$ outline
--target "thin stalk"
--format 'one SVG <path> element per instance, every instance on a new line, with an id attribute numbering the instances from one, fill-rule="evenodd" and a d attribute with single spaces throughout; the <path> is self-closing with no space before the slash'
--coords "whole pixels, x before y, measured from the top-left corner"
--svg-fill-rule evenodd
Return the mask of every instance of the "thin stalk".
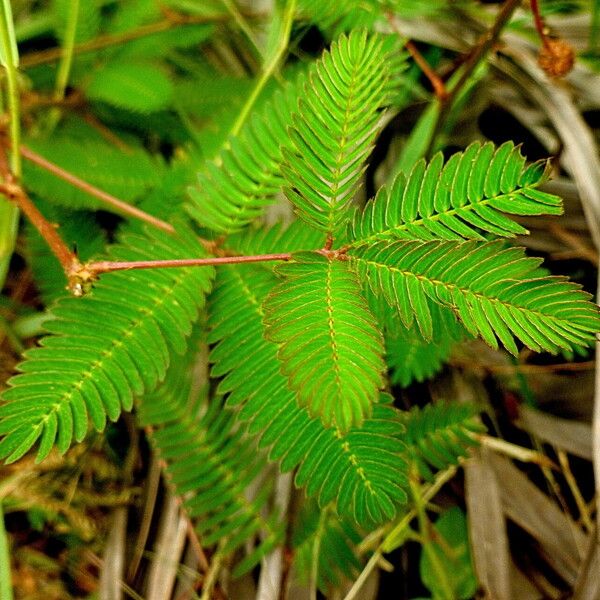
<path id="1" fill-rule="evenodd" d="M 11 580 L 11 576 L 10 555 L 8 538 L 5 527 L 3 510 L 2 509 L 2 504 L 0 501 L 0 600 L 13 600 L 13 594 Z"/>
<path id="2" fill-rule="evenodd" d="M 19 213 L 18 209 L 4 199 L 0 199 L 0 289 L 3 287 L 8 273 L 11 257 L 14 251 L 18 231 Z"/>
<path id="3" fill-rule="evenodd" d="M 422 547 L 423 551 L 428 558 L 433 571 L 439 585 L 443 600 L 453 600 L 454 594 L 446 571 L 433 545 L 430 531 L 432 527 L 426 513 L 426 502 L 423 497 L 421 486 L 412 473 L 409 477 L 409 483 L 417 516 L 422 542 Z"/>
<path id="4" fill-rule="evenodd" d="M 412 508 L 409 512 L 402 516 L 398 522 L 389 532 L 384 539 L 379 545 L 369 560 L 343 600 L 354 600 L 360 597 L 359 594 L 370 575 L 378 565 L 385 552 L 389 552 L 397 547 L 396 541 L 408 527 L 411 521 L 416 517 L 416 510 Z M 425 490 L 422 494 L 422 498 L 425 503 L 429 502 L 440 490 L 444 485 L 454 477 L 457 471 L 456 467 L 452 466 L 438 474 L 434 483 Z"/>
<path id="5" fill-rule="evenodd" d="M 213 560 L 210 569 L 206 575 L 203 585 L 201 600 L 211 600 L 213 597 L 213 592 L 217 583 L 218 576 L 221 570 L 224 557 L 221 552 L 222 543 L 213 557 Z"/>
<path id="6" fill-rule="evenodd" d="M 433 88 L 436 97 L 442 101 L 444 101 L 448 94 L 446 87 L 443 81 L 431 67 L 413 42 L 410 39 L 405 45 L 412 58 L 419 67 L 430 82 Z"/>
<path id="7" fill-rule="evenodd" d="M 15 53 L 15 49 L 11 41 L 14 37 L 14 25 L 11 18 L 12 12 L 10 6 L 10 0 L 2 0 L 2 7 L 0 11 L 0 42 L 6 62 L 5 67 L 7 90 L 8 108 L 10 120 L 10 140 L 11 150 L 10 159 L 11 171 L 16 178 L 20 179 L 22 172 L 22 167 L 20 151 L 21 134 L 20 123 L 20 99 L 18 87 L 18 76 L 17 71 L 18 57 Z"/>
<path id="8" fill-rule="evenodd" d="M 279 254 L 272 254 L 241 256 L 214 257 L 208 258 L 175 259 L 140 261 L 100 261 L 88 263 L 85 268 L 92 273 L 98 274 L 124 270 L 164 268 L 176 268 L 196 266 L 212 266 L 228 264 L 251 263 L 273 261 L 289 261 L 292 257 L 291 253 L 281 253 Z"/>
<path id="9" fill-rule="evenodd" d="M 516 460 L 523 462 L 532 463 L 547 467 L 551 469 L 558 469 L 558 466 L 548 457 L 544 454 L 536 450 L 532 450 L 506 441 L 501 438 L 494 437 L 484 434 L 477 437 L 482 445 L 504 455 Z"/>
<path id="10" fill-rule="evenodd" d="M 258 57 L 263 56 L 256 38 L 253 33 L 248 23 L 234 1 L 235 0 L 221 0 L 221 2 L 239 28 L 244 34 L 250 42 L 254 51 Z"/>
<path id="11" fill-rule="evenodd" d="M 544 46 L 548 47 L 548 42 L 546 33 L 538 2 L 538 0 L 530 0 L 530 5 L 534 20 L 535 27 L 542 42 Z"/>
<path id="12" fill-rule="evenodd" d="M 321 548 L 322 538 L 325 530 L 326 522 L 328 515 L 328 510 L 326 509 L 321 513 L 311 553 L 311 563 L 309 587 L 310 600 L 317 600 L 318 591 L 319 556 Z"/>
<path id="13" fill-rule="evenodd" d="M 593 0 L 591 9 L 592 15 L 590 28 L 589 41 L 589 46 L 590 50 L 595 51 L 598 45 L 598 38 L 600 31 L 600 0 Z"/>
<path id="14" fill-rule="evenodd" d="M 518 8 L 522 0 L 507 0 L 499 11 L 491 28 L 483 34 L 476 46 L 472 49 L 463 67 L 462 74 L 458 81 L 451 89 L 445 103 L 449 106 L 460 91 L 468 81 L 473 72 L 491 49 L 497 41 L 503 29 L 507 25 L 516 9 Z"/>
<path id="15" fill-rule="evenodd" d="M 470 78 L 479 65 L 496 43 L 503 29 L 507 25 L 516 9 L 518 8 L 522 0 L 506 0 L 499 11 L 493 24 L 480 38 L 477 44 L 471 49 L 463 66 L 457 81 L 453 84 L 446 87 L 447 93 L 446 97 L 438 100 L 440 107 L 444 109 L 437 121 L 435 129 L 433 133 L 428 151 L 428 154 L 434 145 L 438 135 L 442 130 L 452 107 L 463 88 L 468 83 Z"/>
<path id="16" fill-rule="evenodd" d="M 4 65 L 6 76 L 7 100 L 10 124 L 10 168 L 15 178 L 20 179 L 22 172 L 21 156 L 19 151 L 21 135 L 20 124 L 20 101 L 17 70 L 18 56 L 15 41 L 15 37 L 10 0 L 3 0 L 0 9 L 0 43 L 5 63 Z M 0 204 L 0 288 L 3 287 L 8 272 L 10 259 L 14 250 L 18 229 L 19 211 L 15 206 L 3 200 Z"/>
<path id="17" fill-rule="evenodd" d="M 74 55 L 74 50 L 78 19 L 79 15 L 79 0 L 70 0 L 67 19 L 64 41 L 62 48 L 61 58 L 58 69 L 53 97 L 55 101 L 61 101 L 64 97 L 68 82 Z"/>
<path id="18" fill-rule="evenodd" d="M 407 40 L 405 44 L 406 48 L 417 65 L 430 82 L 437 98 L 444 101 L 448 93 L 445 85 L 443 81 L 431 67 L 427 61 L 419 51 L 415 44 L 411 40 Z M 386 13 L 386 17 L 391 27 L 398 36 L 402 37 L 401 33 L 395 20 L 393 13 L 390 12 Z"/>
<path id="19" fill-rule="evenodd" d="M 119 214 L 135 218 L 148 223 L 168 233 L 174 233 L 174 229 L 172 225 L 137 208 L 96 187 L 65 170 L 41 156 L 25 146 L 21 146 L 21 152 L 23 157 L 65 181 L 100 200 Z"/>
<path id="20" fill-rule="evenodd" d="M 69 272 L 79 264 L 77 257 L 69 248 L 59 235 L 55 227 L 47 221 L 34 204 L 25 193 L 20 186 L 10 183 L 0 184 L 0 193 L 4 194 L 7 198 L 15 202 L 46 241 L 59 261 L 65 272 Z"/>
<path id="21" fill-rule="evenodd" d="M 176 27 L 184 25 L 199 24 L 222 21 L 224 17 L 188 16 L 181 15 L 175 18 L 169 18 L 142 26 L 128 31 L 100 36 L 92 40 L 75 45 L 73 50 L 74 54 L 80 54 L 97 51 L 109 47 L 126 43 L 144 37 L 167 31 Z M 63 48 L 53 48 L 29 54 L 23 57 L 21 68 L 28 68 L 53 62 L 61 58 L 63 52 Z"/>
<path id="22" fill-rule="evenodd" d="M 571 470 L 567 453 L 564 450 L 558 449 L 557 452 L 562 471 L 573 498 L 574 499 L 578 509 L 581 521 L 588 532 L 593 532 L 594 525 L 589 513 L 588 508 L 579 488 L 577 481 Z"/>
<path id="23" fill-rule="evenodd" d="M 257 99 L 268 81 L 273 74 L 288 46 L 296 4 L 296 0 L 288 0 L 285 8 L 281 30 L 276 48 L 264 66 L 261 74 L 251 93 L 239 114 L 230 132 L 230 136 L 235 136 L 239 133 Z"/>

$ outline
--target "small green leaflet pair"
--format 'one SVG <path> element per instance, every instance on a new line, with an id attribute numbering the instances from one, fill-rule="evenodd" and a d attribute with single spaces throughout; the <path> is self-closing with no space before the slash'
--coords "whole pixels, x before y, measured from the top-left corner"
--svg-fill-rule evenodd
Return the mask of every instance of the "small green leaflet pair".
<path id="1" fill-rule="evenodd" d="M 539 268 L 540 261 L 498 239 L 528 232 L 505 215 L 559 215 L 562 211 L 560 199 L 536 188 L 548 178 L 545 162 L 527 166 L 519 148 L 508 142 L 496 149 L 491 143 L 474 143 L 445 162 L 439 153 L 428 163 L 421 159 L 407 176 L 402 174 L 355 215 L 351 206 L 381 122 L 389 82 L 381 62 L 385 52 L 382 39 L 355 33 L 339 39 L 311 72 L 290 129 L 292 148 L 284 148 L 284 190 L 302 221 L 323 232 L 323 239 L 333 240 L 332 250 L 293 253 L 293 260 L 275 269 L 282 279 L 264 304 L 266 337 L 279 345 L 281 367 L 302 406 L 342 433 L 361 424 L 370 413 L 385 379 L 383 325 L 393 311 L 406 328 L 415 324 L 426 341 L 435 337 L 434 304 L 453 314 L 471 335 L 482 337 L 494 349 L 501 343 L 512 355 L 518 352 L 518 341 L 536 351 L 558 352 L 588 345 L 600 327 L 598 311 L 580 287 L 561 277 L 549 276 Z M 384 311 L 372 312 L 366 294 L 385 298 Z"/>

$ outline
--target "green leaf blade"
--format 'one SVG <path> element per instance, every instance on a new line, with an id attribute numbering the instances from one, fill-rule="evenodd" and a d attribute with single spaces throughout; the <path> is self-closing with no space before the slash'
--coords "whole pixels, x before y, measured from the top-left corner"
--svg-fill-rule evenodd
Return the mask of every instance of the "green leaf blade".
<path id="1" fill-rule="evenodd" d="M 388 188 L 382 188 L 372 202 L 368 203 L 363 212 L 357 214 L 350 228 L 350 237 L 355 247 L 382 240 L 415 239 L 426 241 L 437 239 L 457 240 L 485 239 L 483 234 L 490 233 L 504 238 L 528 233 L 526 229 L 503 214 L 530 216 L 546 214 L 553 215 L 562 214 L 562 202 L 557 196 L 536 189 L 547 179 L 546 170 L 536 165 L 525 167 L 525 160 L 519 148 L 508 142 L 496 149 L 490 142 L 483 145 L 476 141 L 464 151 L 450 156 L 444 167 L 442 154 L 435 155 L 428 165 L 423 161 L 417 162 L 408 176 L 400 174 Z"/>
<path id="2" fill-rule="evenodd" d="M 278 281 L 271 272 L 257 265 L 228 266 L 218 271 L 216 286 L 210 302 L 210 317 L 213 373 L 223 375 L 225 357 L 234 356 L 228 366 L 229 372 L 219 385 L 219 391 L 227 391 L 227 407 L 237 411 L 239 421 L 247 423 L 248 433 L 259 436 L 259 447 L 270 447 L 269 459 L 280 461 L 284 471 L 298 468 L 295 482 L 317 498 L 322 508 L 335 494 L 337 513 L 343 517 L 359 516 L 362 525 L 368 526 L 373 523 L 370 514 L 387 515 L 390 501 L 394 511 L 406 500 L 406 460 L 403 454 L 403 428 L 398 412 L 386 403 L 375 404 L 371 418 L 366 418 L 361 428 L 353 428 L 345 435 L 333 428 L 326 428 L 320 418 L 311 417 L 306 409 L 298 405 L 295 393 L 289 389 L 287 379 L 280 371 L 276 344 L 265 338 L 263 324 L 264 314 L 262 306 L 266 298 Z M 236 307 L 236 328 L 224 327 L 224 316 Z M 381 477 L 379 463 L 379 454 L 389 467 Z M 338 499 L 342 484 L 349 502 Z M 253 347 L 252 353 L 239 352 L 240 348 Z"/>
<path id="3" fill-rule="evenodd" d="M 579 290 L 577 286 L 559 277 L 549 277 L 538 270 L 539 260 L 527 258 L 518 248 L 506 248 L 502 242 L 437 242 L 398 241 L 391 243 L 379 242 L 370 246 L 350 250 L 351 261 L 361 278 L 367 280 L 373 292 L 381 295 L 401 313 L 407 309 L 404 290 L 408 288 L 409 307 L 420 328 L 424 338 L 428 339 L 431 316 L 428 304 L 422 300 L 423 296 L 454 311 L 468 331 L 483 338 L 490 346 L 497 347 L 497 337 L 513 355 L 518 351 L 513 340 L 517 339 L 534 350 L 555 353 L 560 349 L 568 350 L 591 344 L 600 326 L 600 318 L 597 307 L 589 301 L 589 295 Z M 394 298 L 403 302 L 404 306 L 395 305 Z"/>
<path id="4" fill-rule="evenodd" d="M 317 63 L 309 75 L 290 136 L 294 146 L 286 153 L 287 166 L 284 173 L 288 184 L 286 193 L 301 218 L 332 236 L 348 218 L 347 207 L 357 188 L 375 136 L 379 129 L 379 109 L 386 106 L 389 54 L 381 37 L 367 35 L 364 30 L 339 38 Z"/>
<path id="5" fill-rule="evenodd" d="M 203 304 L 214 270 L 189 268 L 143 272 L 137 271 L 105 274 L 90 296 L 83 298 L 65 298 L 56 305 L 46 326 L 51 335 L 42 339 L 40 347 L 29 351 L 21 368 L 22 373 L 12 378 L 9 387 L 2 395 L 4 402 L 0 407 L 0 430 L 4 436 L 0 444 L 0 456 L 10 462 L 18 459 L 40 441 L 38 459 L 44 458 L 55 444 L 62 453 L 84 437 L 91 425 L 99 432 L 105 428 L 107 420 L 115 421 L 123 410 L 131 410 L 134 394 L 154 387 L 164 376 L 172 355 L 182 352 L 181 344 L 190 333 L 192 321 Z M 181 258 L 205 252 L 189 231 L 182 229 L 181 239 L 167 238 L 163 234 L 149 231 L 145 237 L 133 234 L 124 236 L 122 242 L 111 249 L 112 260 L 146 260 L 166 257 Z M 114 299 L 130 293 L 138 303 L 115 304 Z M 178 336 L 169 335 L 166 329 L 174 327 L 168 317 L 177 314 Z M 76 360 L 64 361 L 65 353 L 71 356 L 78 351 Z"/>
<path id="6" fill-rule="evenodd" d="M 366 303 L 362 297 L 358 282 L 342 261 L 330 260 L 318 254 L 297 254 L 297 262 L 279 267 L 278 271 L 286 280 L 271 293 L 265 304 L 265 323 L 267 337 L 280 345 L 279 355 L 283 372 L 289 379 L 289 386 L 297 392 L 299 404 L 307 407 L 310 413 L 323 419 L 324 424 L 346 431 L 353 425 L 359 425 L 369 413 L 383 383 L 382 374 L 384 368 L 382 339 Z"/>

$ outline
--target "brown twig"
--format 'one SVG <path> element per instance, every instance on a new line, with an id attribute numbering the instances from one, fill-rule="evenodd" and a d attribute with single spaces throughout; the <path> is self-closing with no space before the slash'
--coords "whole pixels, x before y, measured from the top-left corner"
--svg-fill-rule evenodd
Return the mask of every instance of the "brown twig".
<path id="1" fill-rule="evenodd" d="M 448 92 L 443 81 L 431 67 L 419 51 L 416 46 L 410 39 L 405 42 L 406 48 L 416 63 L 430 82 L 437 98 L 442 101 L 446 99 Z M 397 25 L 393 12 L 387 12 L 386 17 L 392 29 L 398 36 L 402 38 L 402 34 Z"/>
<path id="2" fill-rule="evenodd" d="M 68 280 L 68 287 L 75 296 L 82 296 L 100 274 L 117 271 L 139 269 L 172 268 L 278 261 L 289 261 L 292 257 L 292 253 L 279 253 L 259 255 L 235 256 L 223 256 L 204 258 L 174 259 L 139 261 L 94 261 L 83 264 L 62 239 L 55 226 L 48 221 L 29 198 L 22 187 L 15 182 L 7 163 L 4 148 L 0 143 L 0 175 L 4 175 L 5 183 L 0 184 L 0 192 L 17 204 L 39 232 L 59 261 Z M 47 160 L 23 145 L 21 149 L 23 157 L 40 166 L 64 180 L 104 201 L 112 207 L 153 225 L 169 233 L 176 232 L 171 225 L 136 208 L 95 187 Z M 315 251 L 332 260 L 345 260 L 347 248 L 332 250 L 333 238 L 328 236 L 324 248 Z M 205 247 L 215 251 L 216 242 L 201 240 Z"/>
<path id="3" fill-rule="evenodd" d="M 138 27 L 130 31 L 104 35 L 83 43 L 75 45 L 73 54 L 81 54 L 100 50 L 108 47 L 125 43 L 144 37 L 170 30 L 178 26 L 216 22 L 230 19 L 228 15 L 219 15 L 214 17 L 183 15 L 173 12 L 166 19 Z M 64 50 L 58 47 L 24 55 L 20 61 L 20 67 L 24 69 L 59 60 Z"/>
<path id="4" fill-rule="evenodd" d="M 37 165 L 65 181 L 100 200 L 121 214 L 132 217 L 150 224 L 168 233 L 174 233 L 175 231 L 172 225 L 137 208 L 96 187 L 49 161 L 26 146 L 21 145 L 21 153 L 24 158 Z"/>
<path id="5" fill-rule="evenodd" d="M 12 175 L 9 173 L 5 175 L 5 182 L 0 184 L 0 192 L 17 205 L 35 227 L 43 238 L 44 238 L 67 274 L 81 267 L 79 260 L 62 239 L 53 225 L 49 223 L 20 186 L 13 182 Z"/>
<path id="6" fill-rule="evenodd" d="M 410 40 L 408 40 L 405 45 L 408 51 L 416 63 L 430 82 L 433 88 L 435 94 L 438 99 L 443 102 L 445 101 L 449 93 L 443 81 L 431 67 L 419 51 L 414 43 Z"/>
<path id="7" fill-rule="evenodd" d="M 431 67 L 419 51 L 416 46 L 411 40 L 406 40 L 405 47 L 411 55 L 415 62 L 430 82 L 437 98 L 444 102 L 448 94 L 446 87 L 443 81 Z M 386 17 L 393 31 L 400 37 L 402 37 L 401 31 L 398 28 L 394 16 L 391 12 L 387 12 Z"/>
<path id="8" fill-rule="evenodd" d="M 87 270 L 96 275 L 114 271 L 140 269 L 169 268 L 178 268 L 196 266 L 214 266 L 219 265 L 276 261 L 289 261 L 292 257 L 292 253 L 281 253 L 277 254 L 272 254 L 241 256 L 233 256 L 202 258 L 178 259 L 155 260 L 143 261 L 103 261 L 91 262 L 84 266 Z"/>
<path id="9" fill-rule="evenodd" d="M 75 296 L 82 296 L 101 273 L 123 270 L 158 268 L 176 268 L 192 266 L 202 266 L 291 260 L 291 253 L 248 256 L 226 256 L 207 258 L 201 258 L 118 262 L 120 261 L 99 261 L 83 264 L 62 239 L 55 226 L 48 221 L 29 198 L 22 187 L 16 183 L 7 163 L 5 151 L 0 143 L 0 173 L 4 178 L 4 183 L 0 183 L 0 192 L 17 205 L 36 228 L 60 263 L 68 280 L 68 287 Z M 110 199 L 111 206 L 122 205 L 139 212 L 138 217 L 170 233 L 174 233 L 174 228 L 169 224 L 161 221 L 128 205 L 69 173 L 24 147 L 22 155 L 87 192 L 93 190 L 94 195 L 99 195 L 105 200 Z M 337 259 L 338 252 L 324 249 L 320 252 Z"/>
<path id="10" fill-rule="evenodd" d="M 482 35 L 477 43 L 469 53 L 467 59 L 464 64 L 461 76 L 455 85 L 453 86 L 445 100 L 445 104 L 450 106 L 458 94 L 469 80 L 470 76 L 490 50 L 496 43 L 503 29 L 507 24 L 515 11 L 521 3 L 522 0 L 506 0 L 502 7 L 498 13 L 492 27 Z"/>
<path id="11" fill-rule="evenodd" d="M 458 80 L 451 88 L 443 99 L 439 99 L 440 104 L 445 110 L 441 111 L 435 127 L 427 152 L 429 155 L 438 135 L 442 129 L 450 109 L 460 92 L 468 82 L 472 74 L 487 54 L 496 43 L 503 29 L 510 20 L 514 12 L 519 6 L 522 0 L 506 0 L 499 11 L 493 24 L 490 29 L 483 33 L 476 44 L 467 55 L 466 59 L 462 67 L 462 72 Z"/>
<path id="12" fill-rule="evenodd" d="M 538 0 L 530 0 L 530 6 L 534 19 L 535 27 L 542 42 L 547 49 L 549 45 L 548 38 L 541 14 L 539 6 Z"/>
<path id="13" fill-rule="evenodd" d="M 583 241 L 581 240 L 580 236 L 574 234 L 557 224 L 551 223 L 548 228 L 553 235 L 561 241 L 565 243 L 574 251 L 574 255 L 589 261 L 595 266 L 598 265 L 600 258 L 598 252 Z"/>

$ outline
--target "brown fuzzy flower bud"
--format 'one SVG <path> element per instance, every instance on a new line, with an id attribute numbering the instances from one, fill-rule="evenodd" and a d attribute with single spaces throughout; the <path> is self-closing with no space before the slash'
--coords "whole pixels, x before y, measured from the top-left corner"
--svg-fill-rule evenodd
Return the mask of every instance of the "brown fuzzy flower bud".
<path id="1" fill-rule="evenodd" d="M 546 38 L 544 45 L 541 50 L 538 57 L 538 64 L 546 73 L 552 77 L 562 77 L 569 73 L 573 67 L 575 59 L 575 54 L 573 49 L 566 41 L 559 39 Z"/>

